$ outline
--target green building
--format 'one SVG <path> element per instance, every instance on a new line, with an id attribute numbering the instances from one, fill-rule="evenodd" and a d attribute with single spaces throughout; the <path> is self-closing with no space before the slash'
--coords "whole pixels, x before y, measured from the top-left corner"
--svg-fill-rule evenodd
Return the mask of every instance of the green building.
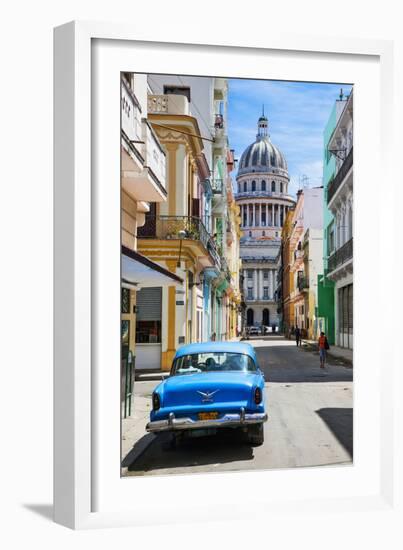
<path id="1" fill-rule="evenodd" d="M 334 293 L 334 282 L 326 278 L 328 257 L 333 253 L 335 248 L 334 227 L 334 218 L 327 206 L 327 187 L 334 177 L 336 169 L 336 164 L 334 155 L 328 152 L 328 143 L 335 128 L 338 120 L 343 110 L 346 101 L 341 94 L 339 99 L 336 100 L 324 130 L 323 172 L 324 201 L 323 202 L 323 226 L 324 230 L 323 239 L 323 263 L 324 273 L 318 276 L 318 308 L 317 315 L 321 328 L 326 334 L 330 344 L 335 344 L 335 316 Z"/>

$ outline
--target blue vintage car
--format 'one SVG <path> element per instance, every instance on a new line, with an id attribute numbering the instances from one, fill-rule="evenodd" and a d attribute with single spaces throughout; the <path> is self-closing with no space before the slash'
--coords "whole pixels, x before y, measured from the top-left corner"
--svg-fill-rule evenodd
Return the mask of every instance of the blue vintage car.
<path id="1" fill-rule="evenodd" d="M 263 444 L 264 436 L 263 424 L 266 420 L 264 378 L 258 364 L 254 349 L 250 344 L 237 342 L 207 342 L 182 346 L 176 353 L 169 377 L 155 388 L 152 397 L 152 409 L 146 430 L 150 432 L 172 432 L 175 441 L 178 435 L 207 435 L 215 432 L 221 428 L 234 428 L 242 430 L 247 436 L 250 443 L 257 446 Z"/>

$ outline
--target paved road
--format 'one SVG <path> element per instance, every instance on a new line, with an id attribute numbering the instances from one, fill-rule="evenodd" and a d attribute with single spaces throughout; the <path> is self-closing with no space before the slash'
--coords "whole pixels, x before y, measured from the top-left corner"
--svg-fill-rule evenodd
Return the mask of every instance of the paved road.
<path id="1" fill-rule="evenodd" d="M 352 384 L 353 368 L 335 362 L 328 364 L 325 371 L 320 369 L 318 355 L 295 346 L 294 342 L 272 337 L 271 339 L 250 341 L 256 348 L 260 365 L 264 372 L 266 379 L 269 420 L 265 425 L 265 444 L 260 447 L 253 447 L 241 441 L 235 432 L 226 435 L 197 438 L 181 443 L 175 450 L 169 449 L 169 436 L 165 434 L 156 437 L 146 450 L 129 468 L 127 475 L 142 475 L 176 473 L 194 473 L 208 471 L 219 471 L 306 467 L 321 465 L 352 464 L 353 407 Z M 155 382 L 137 382 L 136 392 L 141 392 L 143 396 L 151 394 Z"/>

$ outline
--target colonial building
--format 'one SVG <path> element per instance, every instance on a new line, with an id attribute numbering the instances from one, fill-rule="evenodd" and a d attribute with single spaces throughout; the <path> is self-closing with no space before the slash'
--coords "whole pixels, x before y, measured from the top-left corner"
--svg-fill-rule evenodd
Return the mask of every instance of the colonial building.
<path id="1" fill-rule="evenodd" d="M 146 213 L 144 226 L 138 230 L 139 248 L 143 254 L 183 280 L 183 285 L 172 285 L 167 289 L 156 288 L 138 297 L 137 356 L 141 356 L 142 368 L 170 368 L 176 349 L 182 344 L 212 339 L 228 339 L 234 335 L 230 312 L 237 300 L 240 300 L 237 267 L 231 260 L 232 245 L 227 233 L 236 234 L 235 218 L 228 215 L 229 168 L 233 162 L 228 156 L 227 120 L 226 116 L 227 84 L 226 79 L 150 75 L 149 80 L 148 119 L 166 155 L 167 169 L 167 201 L 163 203 L 150 203 L 150 211 Z M 160 319 L 158 335 L 148 331 L 152 315 L 158 315 Z"/>
<path id="2" fill-rule="evenodd" d="M 335 220 L 332 212 L 328 207 L 327 200 L 327 196 L 329 184 L 333 181 L 336 170 L 336 160 L 337 156 L 329 152 L 329 141 L 332 137 L 337 123 L 344 108 L 347 100 L 341 89 L 339 98 L 335 102 L 324 130 L 323 177 L 324 196 L 323 207 L 323 272 L 318 277 L 318 299 L 319 303 L 318 310 L 320 329 L 326 333 L 328 340 L 331 345 L 335 345 L 335 308 L 334 289 L 335 285 L 334 281 L 327 276 L 328 268 L 328 257 L 334 253 L 335 239 Z"/>
<path id="3" fill-rule="evenodd" d="M 317 308 L 318 304 L 318 276 L 323 270 L 322 247 L 323 221 L 323 187 L 300 189 L 297 194 L 297 202 L 295 208 L 288 212 L 283 229 L 282 242 L 282 292 L 283 326 L 285 333 L 289 334 L 294 328 L 299 327 L 304 337 L 316 338 L 319 329 Z"/>
<path id="4" fill-rule="evenodd" d="M 137 351 L 136 325 L 137 321 L 137 297 L 143 293 L 151 292 L 154 287 L 163 288 L 182 284 L 182 279 L 138 252 L 138 243 L 137 236 L 139 229 L 145 224 L 145 216 L 150 210 L 149 204 L 163 204 L 167 200 L 166 177 L 166 155 L 147 117 L 147 75 L 135 75 L 131 73 L 122 73 L 121 78 L 121 214 L 122 272 L 121 293 L 122 407 L 123 416 L 130 415 L 131 409 L 134 361 Z M 157 322 L 148 328 L 158 334 Z"/>
<path id="5" fill-rule="evenodd" d="M 352 349 L 353 345 L 353 90 L 345 103 L 345 104 L 328 144 L 328 153 L 334 156 L 336 164 L 334 176 L 328 185 L 326 202 L 328 209 L 332 212 L 334 219 L 334 228 L 330 241 L 326 276 L 335 283 L 335 309 L 336 345 Z"/>
<path id="6" fill-rule="evenodd" d="M 271 142 L 268 130 L 268 119 L 263 114 L 258 121 L 258 131 L 255 142 L 248 146 L 241 156 L 238 171 L 236 201 L 240 208 L 241 224 L 243 234 L 240 245 L 243 275 L 243 289 L 246 311 L 245 325 L 279 326 L 279 320 L 275 298 L 277 271 L 280 265 L 279 253 L 282 229 L 286 214 L 295 202 L 288 192 L 289 178 L 286 161 L 280 150 Z"/>

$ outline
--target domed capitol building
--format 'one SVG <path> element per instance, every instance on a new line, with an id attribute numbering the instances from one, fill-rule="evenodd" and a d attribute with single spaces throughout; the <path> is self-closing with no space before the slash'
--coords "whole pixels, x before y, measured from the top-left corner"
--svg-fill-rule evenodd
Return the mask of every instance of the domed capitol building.
<path id="1" fill-rule="evenodd" d="M 238 169 L 236 201 L 240 208 L 241 226 L 243 233 L 240 243 L 240 255 L 242 260 L 244 292 L 246 307 L 246 325 L 279 326 L 275 293 L 278 269 L 280 260 L 279 255 L 282 228 L 288 209 L 294 207 L 295 200 L 288 194 L 289 178 L 286 159 L 280 150 L 271 142 L 268 130 L 268 119 L 263 113 L 258 122 L 258 131 L 255 142 L 248 146 L 241 156 Z"/>

